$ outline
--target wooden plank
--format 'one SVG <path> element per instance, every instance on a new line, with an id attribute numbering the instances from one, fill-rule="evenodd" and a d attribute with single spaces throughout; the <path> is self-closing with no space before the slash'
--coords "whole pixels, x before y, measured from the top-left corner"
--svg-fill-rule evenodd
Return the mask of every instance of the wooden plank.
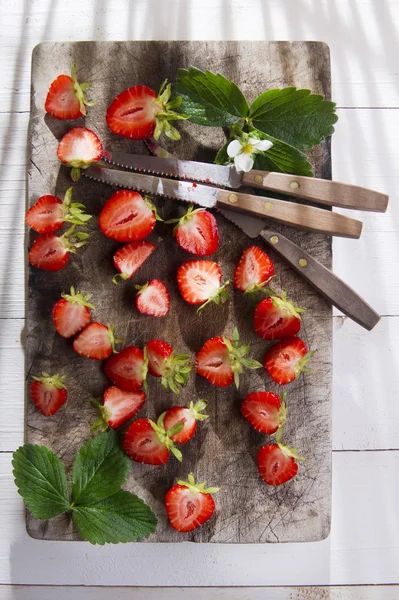
<path id="1" fill-rule="evenodd" d="M 195 588 L 191 587 L 179 588 L 117 587 L 35 586 L 0 585 L 3 600 L 52 600 L 56 597 L 60 600 L 70 599 L 77 600 L 109 600 L 110 596 L 114 600 L 176 600 L 190 598 L 190 600 L 208 600 L 210 596 L 215 600 L 360 600 L 397 600 L 399 593 L 399 586 L 392 585 L 382 586 L 320 587 L 229 587 Z"/>
<path id="2" fill-rule="evenodd" d="M 152 0 L 151 6 L 144 0 L 138 0 L 133 4 L 127 0 L 114 0 L 98 6 L 92 2 L 82 3 L 71 0 L 68 14 L 64 13 L 62 5 L 51 0 L 37 0 L 30 2 L 16 1 L 2 4 L 2 23 L 7 35 L 0 44 L 1 55 L 5 58 L 2 70 L 4 83 L 0 91 L 0 111 L 13 110 L 29 110 L 29 64 L 31 51 L 37 42 L 86 39 L 106 40 L 123 39 L 210 39 L 214 40 L 227 39 L 299 39 L 324 40 L 332 50 L 333 98 L 341 106 L 390 107 L 399 105 L 399 94 L 396 58 L 397 52 L 396 32 L 399 26 L 398 0 L 380 3 L 377 11 L 374 0 L 335 0 L 333 4 L 325 0 L 313 6 L 306 0 L 273 0 L 268 3 L 249 0 L 244 4 L 239 0 L 230 0 L 227 11 L 223 2 L 186 0 L 183 7 L 180 0 L 169 0 L 167 5 L 161 0 Z M 343 36 L 347 43 L 342 45 Z"/>
<path id="3" fill-rule="evenodd" d="M 275 285 L 289 289 L 297 304 L 310 307 L 303 320 L 301 335 L 308 347 L 318 349 L 311 376 L 306 375 L 290 385 L 288 403 L 291 415 L 285 429 L 285 442 L 299 449 L 309 458 L 301 467 L 301 475 L 282 489 L 265 486 L 256 468 L 256 453 L 266 440 L 250 429 L 237 408 L 248 391 L 279 388 L 265 379 L 265 370 L 246 372 L 237 394 L 230 388 L 217 388 L 192 376 L 177 403 L 184 406 L 197 397 L 208 399 L 210 419 L 198 431 L 194 441 L 184 447 L 185 462 L 181 467 L 174 458 L 158 469 L 133 463 L 128 486 L 148 502 L 159 516 L 157 532 L 148 541 L 184 541 L 242 543 L 322 540 L 329 532 L 331 464 L 331 308 L 317 293 L 304 287 L 299 277 L 277 259 Z M 111 255 L 119 245 L 103 238 L 94 219 L 89 226 L 91 241 L 61 272 L 50 273 L 29 269 L 27 345 L 27 373 L 32 374 L 57 371 L 68 376 L 69 402 L 51 419 L 42 416 L 29 400 L 27 415 L 27 441 L 47 444 L 64 457 L 69 470 L 79 445 L 89 437 L 88 424 L 96 418 L 88 399 L 101 396 L 107 384 L 100 365 L 78 356 L 67 342 L 56 334 L 49 315 L 60 293 L 72 285 L 93 293 L 96 320 L 113 323 L 128 344 L 144 345 L 147 340 L 157 338 L 168 340 L 177 351 L 194 355 L 209 338 L 219 335 L 230 335 L 236 324 L 244 340 L 252 344 L 251 355 L 261 360 L 267 345 L 254 333 L 252 308 L 244 296 L 237 294 L 223 307 L 212 306 L 200 314 L 182 300 L 177 288 L 175 274 L 179 265 L 192 257 L 181 251 L 170 234 L 170 228 L 161 225 L 148 237 L 159 247 L 134 278 L 134 283 L 144 283 L 155 276 L 167 281 L 172 297 L 172 309 L 164 320 L 143 317 L 132 310 L 134 292 L 131 282 L 115 287 L 111 281 L 114 270 Z M 271 68 L 282 84 L 308 87 L 329 97 L 329 56 L 325 45 L 311 43 L 249 42 L 168 42 L 45 44 L 36 49 L 33 61 L 30 154 L 33 166 L 29 169 L 29 198 L 32 203 L 44 187 L 62 195 L 70 183 L 70 172 L 59 167 L 56 155 L 57 139 L 69 126 L 44 116 L 43 104 L 48 86 L 58 71 L 75 60 L 88 65 L 87 78 L 94 81 L 101 99 L 86 119 L 86 126 L 98 132 L 104 144 L 119 149 L 126 148 L 126 140 L 113 136 L 105 125 L 104 114 L 117 89 L 122 91 L 133 81 L 141 81 L 145 70 L 151 87 L 156 88 L 165 76 L 171 81 L 180 65 L 196 64 L 200 68 L 210 68 L 239 83 L 250 102 L 265 88 Z M 212 522 L 192 533 L 182 536 L 170 527 L 163 508 L 164 496 L 176 476 L 182 477 L 191 471 L 211 484 L 219 486 L 218 509 Z M 221 241 L 219 250 L 213 257 L 220 265 L 225 278 L 231 280 L 240 254 L 249 245 L 247 236 L 221 216 L 217 215 Z M 196 127 L 188 122 L 183 129 L 179 151 L 183 157 L 205 159 L 225 142 L 222 129 Z M 28 514 L 28 531 L 34 537 L 50 539 L 80 539 L 69 518 L 42 524 Z M 77 198 L 83 198 L 89 213 L 97 215 L 113 189 L 83 178 L 75 187 Z M 154 418 L 177 401 L 171 392 L 165 393 L 157 381 L 150 378 L 147 403 L 139 415 Z M 330 242 L 323 236 L 290 230 L 290 235 L 328 266 L 331 260 Z M 317 172 L 329 178 L 329 152 L 326 144 L 312 154 Z M 164 219 L 185 213 L 187 206 L 176 208 L 176 202 L 159 200 Z M 131 149 L 143 149 L 143 142 L 128 144 Z M 30 245 L 37 234 L 30 233 Z M 249 68 L 253 72 L 248 82 L 247 75 Z"/>
<path id="4" fill-rule="evenodd" d="M 148 586 L 252 586 L 349 585 L 394 583 L 399 582 L 399 521 L 396 498 L 399 494 L 399 451 L 371 452 L 341 452 L 333 454 L 333 469 L 334 477 L 331 536 L 324 541 L 310 544 L 257 544 L 253 545 L 205 544 L 121 544 L 116 546 L 94 547 L 87 543 L 64 543 L 33 540 L 26 535 L 22 503 L 12 479 L 10 455 L 0 454 L 0 496 L 2 500 L 2 534 L 0 538 L 0 583 L 63 585 Z"/>

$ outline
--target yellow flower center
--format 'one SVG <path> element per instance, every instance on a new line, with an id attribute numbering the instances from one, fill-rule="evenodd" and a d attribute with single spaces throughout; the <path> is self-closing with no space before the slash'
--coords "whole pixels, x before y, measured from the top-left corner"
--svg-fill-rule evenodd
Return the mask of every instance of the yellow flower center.
<path id="1" fill-rule="evenodd" d="M 248 154 L 252 154 L 253 152 L 253 145 L 248 143 L 242 147 L 242 152 Z"/>

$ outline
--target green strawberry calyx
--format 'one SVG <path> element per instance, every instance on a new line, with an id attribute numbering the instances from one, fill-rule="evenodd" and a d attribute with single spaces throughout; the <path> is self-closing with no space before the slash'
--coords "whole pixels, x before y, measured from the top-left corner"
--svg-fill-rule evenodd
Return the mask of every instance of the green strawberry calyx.
<path id="1" fill-rule="evenodd" d="M 197 494 L 201 493 L 206 494 L 213 494 L 218 492 L 221 488 L 213 487 L 205 488 L 206 482 L 199 483 L 195 484 L 195 481 L 193 473 L 189 473 L 187 477 L 188 481 L 177 480 L 177 484 L 188 488 L 192 494 Z"/>
<path id="2" fill-rule="evenodd" d="M 71 286 L 70 290 L 70 294 L 62 293 L 61 297 L 68 301 L 69 303 L 78 305 L 79 306 L 85 306 L 91 309 L 93 309 L 96 307 L 92 304 L 88 302 L 92 296 L 92 294 L 88 294 L 84 295 L 82 293 L 76 292 L 74 286 Z"/>
<path id="3" fill-rule="evenodd" d="M 156 423 L 150 419 L 149 420 L 151 426 L 155 432 L 160 442 L 165 445 L 168 450 L 172 452 L 175 457 L 181 462 L 183 457 L 181 452 L 175 445 L 171 437 L 172 436 L 178 433 L 183 429 L 184 425 L 183 421 L 179 422 L 174 425 L 170 429 L 166 431 L 164 425 L 164 419 L 166 414 L 165 410 L 159 417 Z"/>
<path id="4" fill-rule="evenodd" d="M 254 369 L 261 368 L 263 365 L 258 361 L 249 358 L 245 358 L 250 349 L 250 344 L 242 345 L 237 327 L 235 327 L 233 331 L 232 339 L 223 336 L 223 341 L 229 352 L 229 359 L 231 368 L 234 373 L 234 380 L 237 390 L 239 387 L 239 376 L 244 370 L 244 368 Z"/>
<path id="5" fill-rule="evenodd" d="M 67 389 L 64 383 L 67 377 L 66 375 L 60 376 L 58 373 L 51 376 L 47 372 L 42 371 L 42 377 L 33 376 L 34 380 L 59 389 Z"/>

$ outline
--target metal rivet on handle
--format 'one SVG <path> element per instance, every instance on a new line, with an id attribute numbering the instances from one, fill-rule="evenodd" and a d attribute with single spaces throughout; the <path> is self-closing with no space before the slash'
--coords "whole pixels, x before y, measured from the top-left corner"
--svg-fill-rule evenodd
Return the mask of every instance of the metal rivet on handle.
<path id="1" fill-rule="evenodd" d="M 254 182 L 258 184 L 262 184 L 263 182 L 263 178 L 260 174 L 256 174 L 254 177 Z"/>
<path id="2" fill-rule="evenodd" d="M 299 182 L 294 180 L 295 181 L 291 181 L 289 185 L 290 189 L 294 191 L 299 189 L 300 187 L 300 186 Z"/>
<path id="3" fill-rule="evenodd" d="M 231 204 L 232 203 L 236 203 L 238 200 L 238 195 L 233 193 L 228 196 L 228 199 Z"/>
<path id="4" fill-rule="evenodd" d="M 279 239 L 277 235 L 273 235 L 270 239 L 270 242 L 274 245 L 278 243 L 279 241 Z"/>
<path id="5" fill-rule="evenodd" d="M 306 267 L 308 263 L 307 259 L 303 258 L 299 259 L 298 263 L 300 267 Z"/>
<path id="6" fill-rule="evenodd" d="M 267 211 L 271 211 L 273 208 L 273 206 L 271 202 L 266 202 L 264 206 L 265 210 Z"/>

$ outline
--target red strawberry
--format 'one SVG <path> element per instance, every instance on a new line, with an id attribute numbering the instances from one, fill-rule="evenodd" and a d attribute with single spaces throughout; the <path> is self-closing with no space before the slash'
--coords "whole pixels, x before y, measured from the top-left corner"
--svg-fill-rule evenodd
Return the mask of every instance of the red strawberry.
<path id="1" fill-rule="evenodd" d="M 95 322 L 88 325 L 75 339 L 73 343 L 73 349 L 82 356 L 92 359 L 99 360 L 103 360 L 109 357 L 115 350 L 114 345 L 122 340 L 115 339 L 114 334 L 113 327 Z"/>
<path id="2" fill-rule="evenodd" d="M 301 318 L 300 313 L 306 309 L 295 307 L 292 302 L 287 300 L 285 291 L 283 291 L 281 296 L 273 295 L 261 301 L 257 306 L 255 310 L 254 323 L 255 332 L 261 337 L 267 340 L 280 339 L 292 336 L 299 332 L 301 325 Z"/>
<path id="3" fill-rule="evenodd" d="M 170 388 L 174 393 L 179 394 L 179 386 L 187 383 L 191 367 L 189 363 L 189 356 L 185 354 L 177 355 L 174 351 L 171 345 L 164 341 L 155 339 L 148 341 L 145 348 L 148 361 L 148 370 L 151 375 L 157 377 L 162 377 L 162 384 L 165 389 Z"/>
<path id="4" fill-rule="evenodd" d="M 72 180 L 76 182 L 80 176 L 80 169 L 86 169 L 92 164 L 99 161 L 102 156 L 103 150 L 101 142 L 97 135 L 92 131 L 83 127 L 75 127 L 65 134 L 59 143 L 57 150 L 57 155 L 60 161 L 67 166 L 72 168 L 71 174 Z"/>
<path id="5" fill-rule="evenodd" d="M 168 137 L 175 140 L 181 139 L 178 131 L 170 125 L 170 120 L 176 120 L 186 119 L 186 116 L 175 112 L 171 109 L 176 108 L 181 102 L 180 96 L 170 102 L 171 90 L 171 85 L 165 81 L 161 88 L 158 96 L 148 87 L 142 85 L 132 86 L 117 96 L 107 110 L 106 119 L 108 127 L 116 134 L 133 139 L 159 138 L 163 130 Z"/>
<path id="6" fill-rule="evenodd" d="M 204 308 L 210 301 L 220 304 L 224 303 L 229 297 L 227 290 L 225 289 L 229 283 L 229 280 L 222 286 L 220 285 L 222 277 L 222 273 L 218 264 L 212 261 L 204 260 L 192 260 L 184 263 L 178 268 L 177 276 L 177 280 L 180 292 L 184 300 L 191 304 L 201 304 L 200 310 Z"/>
<path id="7" fill-rule="evenodd" d="M 64 267 L 68 262 L 69 258 L 68 253 L 71 252 L 75 253 L 77 249 L 86 243 L 89 236 L 88 234 L 81 232 L 74 233 L 74 225 L 64 235 L 59 237 L 53 234 L 43 234 L 36 238 L 29 253 L 29 260 L 30 264 L 38 268 L 48 271 L 57 271 Z M 75 238 L 77 242 L 70 241 Z"/>
<path id="8" fill-rule="evenodd" d="M 125 452 L 132 460 L 146 464 L 157 465 L 166 463 L 172 451 L 178 460 L 182 461 L 182 454 L 174 445 L 172 440 L 166 432 L 163 426 L 163 419 L 165 412 L 159 418 L 157 424 L 149 419 L 139 419 L 133 422 L 126 431 L 123 442 L 123 448 Z M 181 429 L 182 425 L 178 423 L 177 430 Z"/>
<path id="9" fill-rule="evenodd" d="M 102 232 L 106 237 L 122 242 L 127 242 L 140 241 L 149 235 L 155 226 L 156 220 L 162 220 L 158 215 L 155 207 L 147 196 L 143 197 L 137 192 L 126 190 L 119 190 L 108 199 L 100 213 L 99 218 L 99 225 Z"/>
<path id="10" fill-rule="evenodd" d="M 30 384 L 30 393 L 33 401 L 36 407 L 44 416 L 53 416 L 67 400 L 67 391 L 64 383 L 66 376 L 60 376 L 57 374 L 53 376 L 43 372 L 41 377 L 32 377 L 35 381 Z"/>
<path id="11" fill-rule="evenodd" d="M 243 252 L 235 269 L 234 274 L 234 286 L 244 292 L 249 293 L 255 292 L 263 289 L 274 275 L 274 265 L 270 258 L 262 250 L 255 246 L 251 246 Z"/>
<path id="12" fill-rule="evenodd" d="M 281 427 L 276 434 L 276 443 L 266 445 L 259 450 L 257 459 L 259 472 L 263 480 L 270 485 L 277 486 L 287 482 L 297 474 L 298 468 L 296 461 L 302 461 L 307 460 L 303 457 L 298 455 L 297 450 L 284 445 L 281 442 L 283 429 Z"/>
<path id="13" fill-rule="evenodd" d="M 81 210 L 85 208 L 82 203 L 71 203 L 73 187 L 70 187 L 65 194 L 64 201 L 55 196 L 47 195 L 41 197 L 31 206 L 26 215 L 26 222 L 31 228 L 40 233 L 53 233 L 62 227 L 65 221 L 81 225 L 86 223 L 92 217 Z"/>
<path id="14" fill-rule="evenodd" d="M 163 317 L 169 312 L 170 306 L 170 298 L 168 290 L 164 283 L 157 279 L 155 279 L 141 286 L 135 286 L 138 291 L 136 298 L 136 306 L 138 311 L 143 314 L 158 317 Z"/>
<path id="15" fill-rule="evenodd" d="M 264 358 L 264 365 L 269 374 L 276 383 L 283 385 L 287 384 L 298 378 L 302 372 L 309 372 L 310 370 L 306 365 L 316 351 L 309 351 L 302 340 L 297 337 L 290 337 L 279 342 L 270 347 Z"/>
<path id="16" fill-rule="evenodd" d="M 186 214 L 179 219 L 171 219 L 166 223 L 177 223 L 173 232 L 176 238 L 178 245 L 184 250 L 193 254 L 204 256 L 211 255 L 218 249 L 219 243 L 219 235 L 216 220 L 213 214 L 201 208 L 194 210 L 191 205 Z"/>
<path id="17" fill-rule="evenodd" d="M 197 420 L 205 420 L 210 416 L 201 413 L 206 409 L 207 403 L 205 400 L 198 400 L 195 405 L 191 401 L 189 408 L 173 406 L 167 410 L 164 420 L 164 426 L 167 432 L 169 432 L 173 426 L 179 423 L 183 423 L 183 427 L 180 432 L 171 435 L 171 438 L 174 442 L 179 444 L 188 442 L 194 435 L 197 428 Z"/>
<path id="18" fill-rule="evenodd" d="M 74 64 L 71 71 L 71 76 L 65 75 L 59 75 L 52 83 L 48 92 L 45 103 L 45 109 L 47 113 L 60 120 L 72 119 L 76 119 L 86 114 L 86 106 L 91 106 L 96 103 L 85 100 L 84 91 L 92 85 L 91 83 L 85 83 L 79 84 L 76 78 L 76 65 Z"/>
<path id="19" fill-rule="evenodd" d="M 252 369 L 258 368 L 262 366 L 258 361 L 252 359 L 244 358 L 249 351 L 250 345 L 242 346 L 239 337 L 238 328 L 234 328 L 232 340 L 223 336 L 212 338 L 206 342 L 196 356 L 196 370 L 198 374 L 204 377 L 211 383 L 217 386 L 224 387 L 230 385 L 234 381 L 237 388 L 239 387 L 239 375 L 243 372 L 244 367 Z"/>
<path id="20" fill-rule="evenodd" d="M 165 505 L 169 520 L 173 528 L 180 532 L 186 532 L 194 530 L 209 520 L 213 514 L 215 509 L 215 504 L 211 494 L 216 493 L 220 489 L 215 487 L 205 489 L 205 482 L 195 485 L 194 475 L 191 472 L 188 476 L 188 482 L 178 480 L 177 484 L 170 488 L 165 497 Z"/>
<path id="21" fill-rule="evenodd" d="M 140 242 L 134 242 L 123 246 L 115 252 L 113 259 L 115 266 L 119 273 L 113 278 L 113 282 L 117 284 L 119 279 L 124 280 L 128 280 L 135 274 L 145 261 L 157 247 L 153 244 L 145 241 Z"/>
<path id="22" fill-rule="evenodd" d="M 275 433 L 279 428 L 283 426 L 286 420 L 287 412 L 287 407 L 285 401 L 286 394 L 284 392 L 281 397 L 274 393 L 264 391 L 262 392 L 253 392 L 246 396 L 241 406 L 241 413 L 255 429 L 261 433 L 268 434 Z"/>
<path id="23" fill-rule="evenodd" d="M 93 401 L 92 404 L 97 407 L 101 418 L 92 425 L 91 430 L 92 432 L 100 426 L 104 432 L 108 427 L 115 428 L 120 427 L 137 414 L 144 404 L 147 395 L 142 391 L 130 392 L 122 390 L 115 386 L 110 386 L 105 391 L 103 395 L 103 406 Z"/>
<path id="24" fill-rule="evenodd" d="M 142 349 L 135 346 L 129 346 L 110 357 L 104 364 L 104 371 L 107 377 L 117 386 L 126 391 L 138 391 L 146 379 L 147 366 Z"/>
<path id="25" fill-rule="evenodd" d="M 90 309 L 96 308 L 88 302 L 91 297 L 91 293 L 85 296 L 79 293 L 75 293 L 74 287 L 72 286 L 69 294 L 61 293 L 62 297 L 55 305 L 52 312 L 53 321 L 57 332 L 63 337 L 70 338 L 88 325 L 91 320 L 91 316 Z"/>

